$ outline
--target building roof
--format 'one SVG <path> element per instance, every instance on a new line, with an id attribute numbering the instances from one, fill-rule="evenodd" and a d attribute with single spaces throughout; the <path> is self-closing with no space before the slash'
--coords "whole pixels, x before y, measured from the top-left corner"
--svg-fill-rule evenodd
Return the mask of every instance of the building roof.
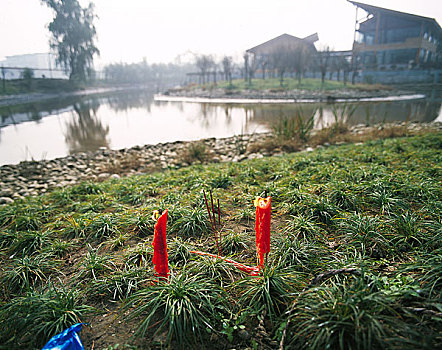
<path id="1" fill-rule="evenodd" d="M 433 18 L 422 16 L 412 14 L 393 10 L 375 6 L 350 0 L 347 1 L 360 8 L 361 8 L 369 13 L 374 15 L 380 12 L 382 12 L 392 16 L 396 16 L 401 17 L 405 19 L 416 21 L 423 21 L 434 25 L 438 30 L 442 32 L 442 29 L 436 20 Z"/>
<path id="2" fill-rule="evenodd" d="M 269 54 L 280 48 L 296 49 L 300 45 L 307 45 L 315 50 L 314 43 L 319 40 L 318 34 L 315 33 L 304 38 L 300 38 L 287 34 L 283 34 L 261 44 L 247 50 L 245 51 L 249 53 L 260 54 Z"/>

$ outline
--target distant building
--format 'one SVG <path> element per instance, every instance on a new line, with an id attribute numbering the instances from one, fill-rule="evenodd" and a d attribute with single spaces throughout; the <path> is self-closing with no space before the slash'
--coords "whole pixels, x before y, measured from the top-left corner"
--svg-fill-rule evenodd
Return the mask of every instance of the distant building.
<path id="1" fill-rule="evenodd" d="M 295 54 L 302 51 L 309 55 L 314 55 L 317 51 L 314 43 L 319 40 L 317 32 L 304 38 L 300 38 L 287 34 L 283 34 L 247 50 L 244 58 L 248 67 L 248 69 L 255 70 L 265 76 L 265 72 L 270 69 L 272 72 L 271 62 L 273 56 L 283 52 L 289 52 Z"/>
<path id="2" fill-rule="evenodd" d="M 317 33 L 311 35 L 304 38 L 300 38 L 287 34 L 283 34 L 270 40 L 256 46 L 245 51 L 248 53 L 256 55 L 269 55 L 276 51 L 282 49 L 286 49 L 295 50 L 301 47 L 304 47 L 315 52 L 316 50 L 314 43 L 319 40 Z"/>
<path id="3" fill-rule="evenodd" d="M 442 29 L 435 19 L 387 9 L 349 0 L 356 8 L 355 38 L 353 46 L 353 59 L 359 69 L 394 70 L 417 68 L 427 68 L 437 65 L 442 36 Z M 358 20 L 358 9 L 364 10 L 368 15 Z"/>
<path id="4" fill-rule="evenodd" d="M 49 53 L 35 53 L 33 54 L 27 54 L 10 56 L 6 56 L 6 60 L 0 61 L 0 67 L 3 67 L 5 72 L 5 79 L 20 79 L 24 68 L 29 68 L 33 70 L 35 78 L 45 78 L 64 79 L 68 79 L 68 77 L 61 68 L 56 65 L 55 56 Z"/>

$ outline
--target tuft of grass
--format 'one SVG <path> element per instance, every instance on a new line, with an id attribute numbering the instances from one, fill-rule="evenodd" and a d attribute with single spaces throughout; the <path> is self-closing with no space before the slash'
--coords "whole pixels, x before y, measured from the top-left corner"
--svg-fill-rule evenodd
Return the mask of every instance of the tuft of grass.
<path id="1" fill-rule="evenodd" d="M 192 276 L 184 273 L 176 275 L 172 274 L 168 283 L 159 282 L 149 287 L 136 292 L 133 296 L 128 299 L 124 309 L 129 311 L 128 319 L 141 318 L 139 326 L 135 333 L 139 337 L 147 337 L 150 330 L 155 334 L 166 333 L 164 346 L 176 343 L 180 348 L 186 344 L 190 345 L 203 344 L 208 331 L 217 329 L 216 323 L 218 314 L 218 309 L 224 305 L 224 292 L 215 284 L 197 274 Z"/>
<path id="2" fill-rule="evenodd" d="M 172 213 L 175 218 L 172 223 L 170 231 L 178 234 L 184 237 L 198 237 L 206 234 L 211 231 L 211 226 L 209 218 L 206 210 L 199 207 L 192 208 L 185 208 Z"/>
<path id="3" fill-rule="evenodd" d="M 385 229 L 385 223 L 377 217 L 363 215 L 359 214 L 351 214 L 340 221 L 339 230 L 342 240 L 346 243 L 347 248 L 351 249 L 355 248 L 361 253 L 371 257 L 378 258 L 386 257 L 388 255 L 390 248 L 390 238 Z"/>
<path id="4" fill-rule="evenodd" d="M 189 252 L 196 249 L 190 242 L 185 240 L 180 237 L 176 237 L 172 239 L 168 245 L 168 256 L 169 262 L 177 265 L 179 264 L 184 265 L 195 256 Z"/>
<path id="5" fill-rule="evenodd" d="M 82 322 L 84 317 L 93 311 L 92 307 L 81 304 L 78 293 L 74 290 L 60 289 L 49 286 L 48 291 L 32 291 L 24 296 L 18 297 L 0 306 L 0 343 L 7 348 L 40 348 L 53 336 L 76 323 Z"/>
<path id="6" fill-rule="evenodd" d="M 301 214 L 299 215 L 291 215 L 287 221 L 286 219 L 286 225 L 284 230 L 287 235 L 300 239 L 308 241 L 312 241 L 318 239 L 321 235 L 321 229 L 313 219 L 313 217 Z"/>
<path id="7" fill-rule="evenodd" d="M 114 301 L 121 301 L 125 300 L 138 290 L 147 284 L 152 283 L 153 277 L 154 277 L 152 273 L 146 273 L 146 270 L 142 269 L 133 269 L 129 270 L 118 271 L 110 276 L 106 275 L 98 279 L 91 280 L 91 282 L 86 288 L 86 293 L 88 297 L 105 301 L 111 300 Z"/>
<path id="8" fill-rule="evenodd" d="M 286 309 L 290 299 L 290 295 L 294 290 L 295 276 L 286 271 L 282 265 L 275 265 L 264 268 L 258 277 L 247 277 L 238 281 L 235 286 L 241 291 L 241 295 L 238 301 L 238 307 L 241 309 L 248 309 L 256 315 L 260 314 L 265 311 L 271 320 L 281 316 Z"/>
<path id="9" fill-rule="evenodd" d="M 275 249 L 273 255 L 278 264 L 294 270 L 306 273 L 311 273 L 321 271 L 327 268 L 328 265 L 333 258 L 330 249 L 310 240 L 301 239 L 292 234 L 288 234 L 278 238 L 274 243 Z"/>
<path id="10" fill-rule="evenodd" d="M 189 272 L 191 274 L 200 274 L 200 277 L 213 281 L 223 287 L 234 282 L 234 273 L 236 269 L 231 265 L 220 259 L 209 257 L 202 256 L 186 265 L 185 267 Z"/>
<path id="11" fill-rule="evenodd" d="M 49 231 L 28 231 L 26 232 L 21 232 L 17 234 L 9 250 L 13 255 L 31 255 L 41 250 L 48 245 L 52 244 L 52 233 Z"/>
<path id="12" fill-rule="evenodd" d="M 314 126 L 314 118 L 316 113 L 316 109 L 312 111 L 309 115 L 305 115 L 301 108 L 296 111 L 295 116 L 287 117 L 283 117 L 279 119 L 276 123 L 272 124 L 272 130 L 274 135 L 278 138 L 282 140 L 299 140 L 305 143 L 309 138 L 312 130 Z"/>
<path id="13" fill-rule="evenodd" d="M 127 250 L 124 257 L 125 264 L 125 268 L 129 270 L 135 268 L 135 269 L 144 268 L 148 266 L 152 262 L 153 254 L 153 248 L 151 244 L 142 243 L 138 243 L 135 247 Z"/>
<path id="14" fill-rule="evenodd" d="M 248 242 L 249 238 L 246 232 L 241 232 L 229 231 L 222 234 L 221 244 L 220 248 L 221 248 L 224 255 L 236 254 L 248 249 L 247 240 Z"/>
<path id="15" fill-rule="evenodd" d="M 117 217 L 112 214 L 104 214 L 102 215 L 98 215 L 93 219 L 92 219 L 87 227 L 87 231 L 91 239 L 100 240 L 116 235 L 120 233 L 117 223 Z"/>
<path id="16" fill-rule="evenodd" d="M 111 258 L 107 255 L 99 255 L 98 249 L 94 249 L 89 245 L 87 246 L 88 251 L 82 262 L 79 265 L 79 271 L 76 278 L 80 281 L 89 280 L 96 280 L 100 277 L 111 272 L 115 269 L 115 265 Z"/>
<path id="17" fill-rule="evenodd" d="M 58 271 L 56 267 L 56 262 L 46 255 L 41 254 L 34 257 L 26 256 L 26 255 L 20 258 L 12 259 L 11 263 L 5 268 L 0 277 L 0 281 L 2 286 L 2 294 L 7 298 L 13 297 L 14 295 L 18 295 L 26 291 L 29 291 L 45 282 L 50 274 Z"/>
<path id="18" fill-rule="evenodd" d="M 306 290 L 297 297 L 290 311 L 292 319 L 291 340 L 289 346 L 295 349 L 321 349 L 325 348 L 344 349 L 405 348 L 415 348 L 423 338 L 419 336 L 419 330 L 410 326 L 405 322 L 404 313 L 391 290 L 385 290 L 377 278 L 362 274 L 361 278 L 347 278 L 341 281 L 329 282 L 322 286 Z"/>
<path id="19" fill-rule="evenodd" d="M 183 152 L 182 155 L 182 159 L 185 163 L 190 164 L 199 163 L 203 163 L 207 162 L 210 158 L 210 153 L 206 145 L 202 142 L 191 142 Z"/>

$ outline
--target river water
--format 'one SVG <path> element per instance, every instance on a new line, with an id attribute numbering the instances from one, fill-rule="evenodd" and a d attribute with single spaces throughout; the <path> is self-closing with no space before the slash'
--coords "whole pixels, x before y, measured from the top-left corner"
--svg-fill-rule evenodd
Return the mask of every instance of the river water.
<path id="1" fill-rule="evenodd" d="M 103 96 L 76 97 L 0 108 L 0 165 L 18 163 L 24 160 L 54 159 L 78 152 L 93 151 L 103 147 L 114 149 L 129 148 L 138 145 L 153 144 L 176 141 L 187 141 L 214 137 L 218 138 L 250 133 L 257 133 L 271 130 L 272 125 L 281 119 L 301 115 L 304 119 L 314 115 L 315 128 L 320 128 L 330 124 L 337 118 L 346 120 L 349 124 L 372 124 L 386 122 L 405 121 L 429 122 L 442 119 L 441 102 L 440 97 L 405 101 L 323 104 L 314 103 L 264 104 L 216 104 L 185 102 L 154 101 L 153 93 L 148 91 L 133 91 Z"/>

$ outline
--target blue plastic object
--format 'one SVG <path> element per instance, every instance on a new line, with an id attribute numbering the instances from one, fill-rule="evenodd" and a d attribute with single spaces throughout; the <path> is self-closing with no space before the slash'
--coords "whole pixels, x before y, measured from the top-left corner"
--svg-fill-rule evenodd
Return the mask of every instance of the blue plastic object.
<path id="1" fill-rule="evenodd" d="M 43 348 L 42 350 L 84 350 L 82 343 L 78 334 L 81 330 L 83 323 L 77 323 L 60 333 L 52 337 L 49 341 Z"/>

